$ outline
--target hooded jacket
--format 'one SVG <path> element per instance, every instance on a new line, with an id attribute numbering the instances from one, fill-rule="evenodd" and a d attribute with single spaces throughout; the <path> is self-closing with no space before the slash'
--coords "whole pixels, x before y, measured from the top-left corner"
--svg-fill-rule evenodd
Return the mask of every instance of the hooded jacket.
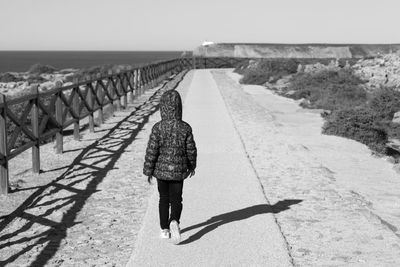
<path id="1" fill-rule="evenodd" d="M 160 101 L 160 106 L 161 120 L 154 125 L 151 132 L 146 151 L 143 173 L 147 176 L 152 176 L 162 180 L 171 180 L 180 181 L 186 179 L 190 171 L 194 170 L 196 166 L 197 151 L 195 142 L 193 136 L 191 126 L 182 120 L 182 102 L 179 93 L 173 89 L 163 94 Z"/>

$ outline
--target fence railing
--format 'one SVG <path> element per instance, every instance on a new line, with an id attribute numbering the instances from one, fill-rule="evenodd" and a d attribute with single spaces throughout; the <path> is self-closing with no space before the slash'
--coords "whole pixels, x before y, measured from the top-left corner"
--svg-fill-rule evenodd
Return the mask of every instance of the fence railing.
<path id="1" fill-rule="evenodd" d="M 35 174 L 40 172 L 40 145 L 55 137 L 55 153 L 63 153 L 63 131 L 73 124 L 73 135 L 75 140 L 79 140 L 80 123 L 84 118 L 88 118 L 89 131 L 94 132 L 95 122 L 94 113 L 97 112 L 97 125 L 104 123 L 104 107 L 108 107 L 111 114 L 122 107 L 127 107 L 128 102 L 133 102 L 135 96 L 140 95 L 149 87 L 153 87 L 171 73 L 193 68 L 231 68 L 240 63 L 249 60 L 244 58 L 180 58 L 163 61 L 102 76 L 99 74 L 94 77 L 88 77 L 69 86 L 56 88 L 45 92 L 39 92 L 37 86 L 32 94 L 12 99 L 0 94 L 0 194 L 7 194 L 9 190 L 9 176 L 8 161 L 28 149 L 32 148 L 32 170 Z"/>

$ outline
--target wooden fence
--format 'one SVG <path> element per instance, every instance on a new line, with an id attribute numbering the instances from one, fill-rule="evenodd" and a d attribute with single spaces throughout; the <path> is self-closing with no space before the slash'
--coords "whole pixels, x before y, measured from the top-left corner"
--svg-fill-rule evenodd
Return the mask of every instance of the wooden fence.
<path id="1" fill-rule="evenodd" d="M 8 161 L 28 149 L 32 148 L 32 170 L 35 174 L 40 172 L 40 145 L 50 138 L 55 138 L 56 142 L 55 153 L 63 153 L 63 131 L 72 124 L 74 139 L 79 140 L 80 121 L 88 116 L 89 131 L 94 132 L 94 113 L 98 111 L 97 124 L 104 123 L 103 109 L 108 105 L 114 113 L 114 108 L 118 109 L 122 106 L 127 107 L 128 101 L 132 102 L 135 96 L 143 93 L 145 89 L 154 86 L 171 73 L 193 68 L 231 68 L 247 60 L 243 58 L 180 58 L 171 60 L 153 63 L 148 65 L 102 76 L 99 74 L 94 77 L 88 77 L 69 86 L 56 88 L 45 92 L 39 92 L 37 87 L 33 94 L 13 99 L 7 99 L 6 96 L 0 94 L 0 194 L 7 194 L 9 190 L 9 178 Z"/>

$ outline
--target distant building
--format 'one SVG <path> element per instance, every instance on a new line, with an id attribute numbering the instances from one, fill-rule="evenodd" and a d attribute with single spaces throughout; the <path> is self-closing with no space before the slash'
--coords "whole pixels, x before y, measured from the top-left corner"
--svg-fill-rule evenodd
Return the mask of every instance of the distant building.
<path id="1" fill-rule="evenodd" d="M 207 46 L 215 44 L 213 43 L 215 42 L 207 41 L 203 41 L 202 46 Z"/>

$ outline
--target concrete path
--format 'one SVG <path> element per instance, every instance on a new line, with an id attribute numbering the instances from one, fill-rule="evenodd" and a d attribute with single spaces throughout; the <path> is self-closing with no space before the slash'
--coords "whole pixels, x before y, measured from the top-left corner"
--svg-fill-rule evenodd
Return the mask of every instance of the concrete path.
<path id="1" fill-rule="evenodd" d="M 183 113 L 184 120 L 192 125 L 198 149 L 198 166 L 195 176 L 184 182 L 183 209 L 181 221 L 182 241 L 180 245 L 173 245 L 168 241 L 159 239 L 158 196 L 157 190 L 151 197 L 146 215 L 136 245 L 135 251 L 126 266 L 281 266 L 292 266 L 286 243 L 274 218 L 273 211 L 264 195 L 258 179 L 247 157 L 240 139 L 235 129 L 216 84 L 209 70 L 196 70 L 186 96 Z"/>

